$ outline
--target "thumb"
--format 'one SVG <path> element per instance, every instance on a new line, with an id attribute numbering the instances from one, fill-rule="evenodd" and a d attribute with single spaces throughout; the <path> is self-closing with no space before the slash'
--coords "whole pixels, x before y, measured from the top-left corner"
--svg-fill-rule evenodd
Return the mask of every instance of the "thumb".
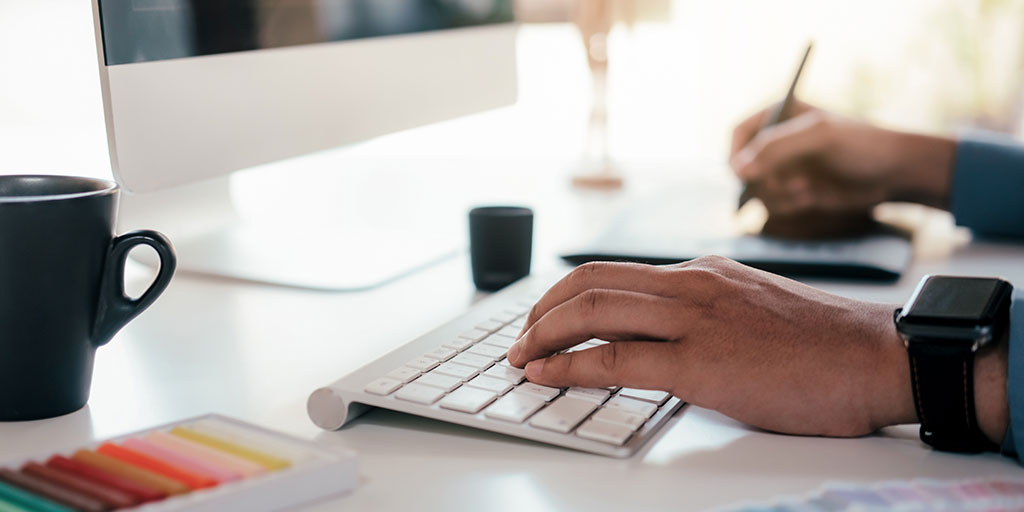
<path id="1" fill-rule="evenodd" d="M 745 181 L 755 181 L 765 179 L 793 163 L 824 150 L 830 140 L 829 123 L 825 116 L 819 111 L 810 111 L 778 124 L 765 128 L 756 135 L 751 142 L 737 153 L 730 163 L 737 175 Z"/>
<path id="2" fill-rule="evenodd" d="M 526 376 L 533 383 L 555 387 L 600 387 L 619 386 L 646 389 L 670 390 L 677 370 L 673 361 L 673 347 L 671 342 L 616 341 L 583 350 L 560 354 L 532 361 L 525 366 Z"/>

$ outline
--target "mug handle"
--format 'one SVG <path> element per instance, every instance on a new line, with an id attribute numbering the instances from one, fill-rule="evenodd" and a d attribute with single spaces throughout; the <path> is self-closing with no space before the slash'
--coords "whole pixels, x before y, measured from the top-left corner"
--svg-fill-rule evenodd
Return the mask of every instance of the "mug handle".
<path id="1" fill-rule="evenodd" d="M 111 243 L 101 281 L 96 320 L 94 324 L 92 340 L 96 347 L 104 345 L 124 326 L 153 303 L 169 284 L 176 268 L 176 257 L 170 241 L 159 232 L 148 230 L 136 230 L 114 238 Z M 130 298 L 124 291 L 124 274 L 126 262 L 129 252 L 140 244 L 148 245 L 156 251 L 161 262 L 157 276 L 147 290 L 137 299 Z"/>

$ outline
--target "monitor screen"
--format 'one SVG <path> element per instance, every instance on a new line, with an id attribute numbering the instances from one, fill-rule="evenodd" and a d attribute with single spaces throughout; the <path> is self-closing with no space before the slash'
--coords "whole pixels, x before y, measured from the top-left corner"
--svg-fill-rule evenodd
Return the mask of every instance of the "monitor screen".
<path id="1" fill-rule="evenodd" d="M 106 66 L 338 41 L 511 22 L 513 18 L 513 0 L 99 0 L 99 12 Z"/>

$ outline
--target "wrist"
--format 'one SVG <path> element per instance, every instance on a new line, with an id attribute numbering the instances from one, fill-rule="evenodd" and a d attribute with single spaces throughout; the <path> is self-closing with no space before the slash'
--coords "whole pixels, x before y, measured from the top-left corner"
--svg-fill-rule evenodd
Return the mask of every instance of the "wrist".
<path id="1" fill-rule="evenodd" d="M 948 209 L 956 147 L 956 141 L 951 138 L 899 132 L 892 132 L 893 136 L 889 138 L 893 164 L 888 174 L 888 201 L 912 202 L 943 209 Z"/>
<path id="2" fill-rule="evenodd" d="M 879 342 L 879 371 L 872 400 L 875 405 L 872 415 L 872 424 L 875 429 L 887 426 L 914 423 L 918 422 L 911 385 L 911 378 L 906 347 L 903 339 L 898 333 L 892 320 L 893 312 L 898 306 L 894 304 L 877 304 L 872 314 L 879 328 L 875 337 Z"/>
<path id="3" fill-rule="evenodd" d="M 1001 445 L 1009 425 L 1009 413 L 1007 389 L 1008 329 L 1004 329 L 1001 338 L 976 352 L 974 367 L 974 384 L 976 419 L 979 428 L 984 435 L 996 445 Z"/>

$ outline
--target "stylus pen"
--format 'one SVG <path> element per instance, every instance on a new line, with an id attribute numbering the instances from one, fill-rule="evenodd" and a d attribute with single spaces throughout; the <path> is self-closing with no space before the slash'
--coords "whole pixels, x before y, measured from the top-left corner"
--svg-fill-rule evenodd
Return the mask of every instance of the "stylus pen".
<path id="1" fill-rule="evenodd" d="M 779 103 L 765 116 L 759 131 L 779 123 L 789 117 L 795 100 L 795 91 L 803 70 L 813 46 L 813 41 L 809 41 L 808 44 L 794 76 L 785 98 Z M 753 197 L 753 193 L 749 184 L 745 182 L 740 195 L 737 209 L 740 208 Z"/>

